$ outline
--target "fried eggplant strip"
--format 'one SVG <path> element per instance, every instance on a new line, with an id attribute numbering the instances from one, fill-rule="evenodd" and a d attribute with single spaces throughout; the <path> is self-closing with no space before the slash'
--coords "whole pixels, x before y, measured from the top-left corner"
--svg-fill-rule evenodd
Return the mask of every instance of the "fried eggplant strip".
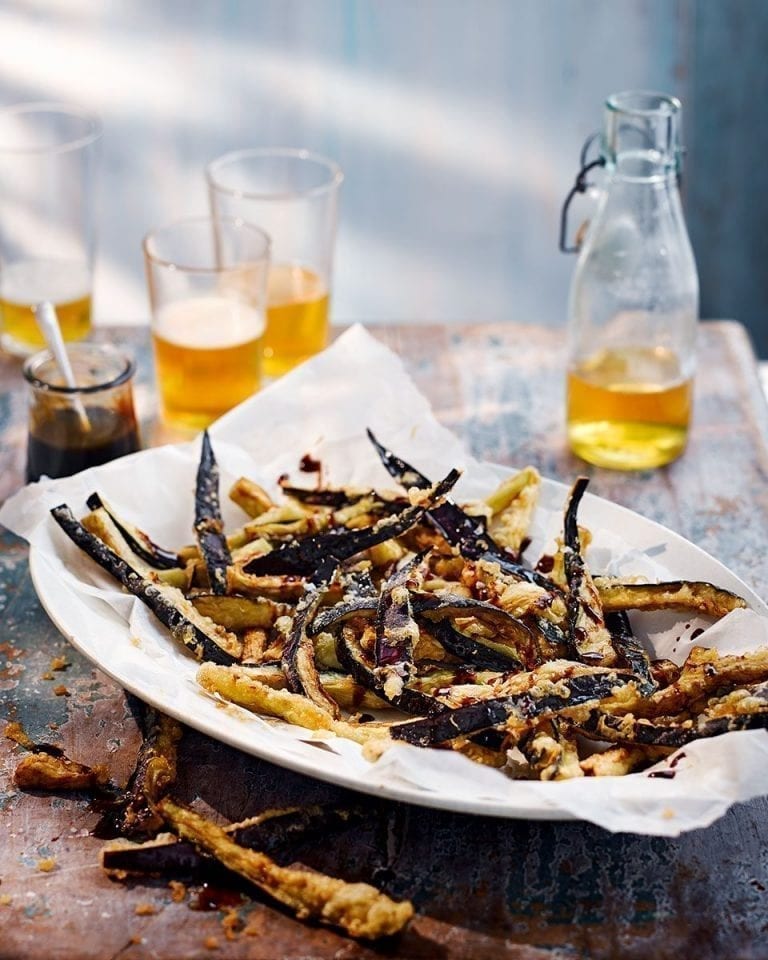
<path id="1" fill-rule="evenodd" d="M 142 704 L 143 716 L 142 728 L 144 736 L 138 753 L 136 765 L 119 803 L 104 816 L 100 825 L 100 831 L 134 839 L 154 836 L 163 826 L 163 820 L 156 813 L 155 804 L 175 782 L 177 770 L 177 746 L 183 734 L 181 724 L 151 707 Z"/>
<path id="2" fill-rule="evenodd" d="M 634 583 L 625 583 L 606 577 L 595 577 L 594 581 L 604 612 L 628 610 L 675 610 L 683 612 L 693 612 L 719 619 L 734 610 L 747 607 L 746 602 L 736 594 L 702 581 L 671 581 L 652 584 Z"/>
<path id="3" fill-rule="evenodd" d="M 284 857 L 299 845 L 313 839 L 343 830 L 371 816 L 373 812 L 371 805 L 358 804 L 345 807 L 326 805 L 313 805 L 266 811 L 248 820 L 224 827 L 223 831 L 241 846 L 262 851 L 270 855 L 280 854 Z M 172 834 L 162 834 L 157 838 L 141 843 L 119 841 L 106 845 L 101 852 L 101 866 L 110 874 L 120 879 L 128 875 L 206 875 L 214 861 L 206 855 L 200 855 L 192 842 L 177 839 Z"/>
<path id="4" fill-rule="evenodd" d="M 110 514 L 103 508 L 98 508 L 85 516 L 82 521 L 83 527 L 99 539 L 141 576 L 152 582 L 163 583 L 182 589 L 187 588 L 191 578 L 187 571 L 177 567 L 160 570 L 150 566 L 144 559 L 135 552 Z"/>
<path id="5" fill-rule="evenodd" d="M 231 487 L 228 494 L 229 498 L 251 517 L 256 518 L 276 505 L 268 494 L 258 483 L 241 476 Z"/>
<path id="6" fill-rule="evenodd" d="M 518 557 L 511 554 L 493 540 L 488 531 L 484 517 L 471 516 L 449 499 L 442 504 L 429 509 L 427 516 L 442 536 L 452 545 L 458 547 L 461 553 L 469 559 L 486 558 L 499 563 L 505 571 L 531 583 L 535 583 L 548 589 L 557 589 L 545 576 L 522 565 Z M 380 443 L 369 428 L 367 433 L 386 470 L 407 489 L 411 488 L 426 489 L 430 484 L 429 479 L 390 451 Z"/>
<path id="7" fill-rule="evenodd" d="M 207 569 L 212 592 L 218 596 L 227 592 L 227 568 L 232 562 L 231 555 L 223 529 L 219 499 L 219 473 L 207 430 L 203 434 L 200 460 L 197 473 L 195 497 L 195 516 L 194 529 L 200 550 Z"/>
<path id="8" fill-rule="evenodd" d="M 343 625 L 336 643 L 336 653 L 341 664 L 357 682 L 397 708 L 409 713 L 420 715 L 435 715 L 446 708 L 435 698 L 418 690 L 412 689 L 402 683 L 393 683 L 381 678 L 377 671 L 366 662 L 354 629 L 348 625 Z"/>
<path id="9" fill-rule="evenodd" d="M 668 722 L 664 717 L 657 722 L 644 718 L 637 718 L 631 713 L 620 716 L 611 715 L 599 708 L 590 711 L 585 720 L 579 721 L 578 728 L 588 736 L 623 743 L 648 744 L 667 747 L 679 747 L 692 740 L 717 736 L 733 731 L 762 728 L 768 728 L 768 682 L 763 682 L 754 687 L 734 690 L 709 702 L 704 710 L 688 720 Z"/>
<path id="10" fill-rule="evenodd" d="M 415 646 L 419 638 L 419 628 L 413 616 L 410 591 L 423 583 L 423 564 L 425 552 L 415 556 L 398 570 L 382 585 L 377 605 L 376 620 L 376 637 L 374 647 L 375 674 L 383 689 L 390 694 L 399 692 L 415 672 L 413 656 Z"/>
<path id="11" fill-rule="evenodd" d="M 174 638 L 185 645 L 197 659 L 222 664 L 232 663 L 242 655 L 242 645 L 236 636 L 197 612 L 189 600 L 177 589 L 164 584 L 153 583 L 142 577 L 102 542 L 86 530 L 75 518 L 68 506 L 62 504 L 52 509 L 51 514 L 70 539 L 97 563 L 150 608 L 158 619 L 167 627 Z"/>
<path id="12" fill-rule="evenodd" d="M 566 508 L 564 524 L 565 562 L 565 572 L 569 590 L 567 601 L 568 615 L 569 641 L 577 657 L 583 661 L 609 667 L 615 663 L 616 655 L 609 632 L 606 628 L 599 597 L 581 552 L 580 538 L 577 522 L 578 507 L 589 481 L 582 476 L 575 483 L 570 493 Z"/>
<path id="13" fill-rule="evenodd" d="M 293 911 L 299 919 L 312 919 L 343 929 L 352 936 L 368 939 L 374 939 L 396 933 L 406 925 L 413 915 L 413 907 L 408 901 L 396 902 L 369 885 L 361 883 L 352 884 L 314 872 L 288 867 L 280 867 L 265 854 L 239 845 L 220 828 L 191 810 L 165 799 L 158 806 L 159 811 L 172 829 L 183 839 L 194 843 L 197 848 L 213 856 L 229 869 L 244 877 L 279 902 Z"/>
<path id="14" fill-rule="evenodd" d="M 114 510 L 98 493 L 94 491 L 85 502 L 90 510 L 104 509 L 109 515 L 116 526 L 125 538 L 132 550 L 148 564 L 157 569 L 171 569 L 185 566 L 179 554 L 161 547 L 154 542 L 147 534 L 134 525 L 119 517 Z"/>
<path id="15" fill-rule="evenodd" d="M 27 790 L 101 790 L 109 783 L 109 773 L 107 767 L 103 765 L 91 767 L 72 760 L 62 754 L 53 754 L 43 751 L 38 751 L 23 757 L 16 767 L 13 776 L 14 781 L 19 788 Z"/>
<path id="16" fill-rule="evenodd" d="M 556 717 L 539 726 L 526 737 L 522 738 L 517 745 L 528 762 L 529 774 L 533 774 L 535 778 L 543 781 L 571 779 L 585 775 L 579 764 L 577 744 L 569 733 L 562 728 Z"/>
<path id="17" fill-rule="evenodd" d="M 425 493 L 421 501 L 382 519 L 373 526 L 350 530 L 342 528 L 311 536 L 297 542 L 281 544 L 277 549 L 247 562 L 243 567 L 244 573 L 251 575 L 280 574 L 311 575 L 324 560 L 331 558 L 340 563 L 367 548 L 403 534 L 417 523 L 432 505 L 440 502 L 459 478 L 459 472 L 453 469 L 445 478 Z"/>
<path id="18" fill-rule="evenodd" d="M 451 653 L 465 662 L 477 667 L 494 670 L 523 670 L 524 666 L 513 647 L 481 637 L 471 637 L 459 631 L 444 619 L 435 623 L 433 630 L 435 638 Z"/>
<path id="19" fill-rule="evenodd" d="M 606 626 L 610 632 L 615 649 L 620 659 L 638 680 L 638 692 L 644 696 L 651 695 L 659 686 L 653 676 L 650 659 L 641 642 L 636 639 L 632 631 L 627 615 L 622 610 L 605 614 Z"/>
<path id="20" fill-rule="evenodd" d="M 190 600 L 199 613 L 210 618 L 228 630 L 239 631 L 255 627 L 271 627 L 279 617 L 288 614 L 292 609 L 289 605 L 264 598 L 255 599 L 247 597 L 227 595 L 223 596 L 209 593 L 199 593 L 188 596 Z"/>
<path id="21" fill-rule="evenodd" d="M 294 693 L 303 693 L 317 706 L 328 711 L 335 720 L 340 718 L 339 706 L 322 687 L 315 662 L 314 644 L 308 633 L 308 627 L 321 603 L 335 572 L 335 563 L 324 564 L 316 575 L 317 583 L 309 581 L 305 586 L 305 593 L 296 606 L 289 635 L 282 654 L 281 662 L 290 690 Z"/>
<path id="22" fill-rule="evenodd" d="M 585 776 L 620 776 L 628 774 L 658 761 L 670 755 L 673 749 L 669 748 L 630 745 L 619 745 L 591 755 L 579 763 Z"/>
<path id="23" fill-rule="evenodd" d="M 365 745 L 377 740 L 389 741 L 388 726 L 374 723 L 360 724 L 334 719 L 327 710 L 314 704 L 306 697 L 281 689 L 273 689 L 250 675 L 248 668 L 236 666 L 226 667 L 205 663 L 198 669 L 197 680 L 201 687 L 211 693 L 259 714 L 271 716 L 314 731 L 327 731 Z"/>
<path id="24" fill-rule="evenodd" d="M 537 717 L 546 717 L 575 706 L 611 696 L 614 689 L 627 683 L 631 678 L 612 671 L 570 677 L 556 681 L 542 681 L 524 693 L 484 700 L 444 711 L 433 717 L 391 725 L 390 732 L 392 738 L 425 747 L 445 742 L 459 735 L 464 735 L 499 725 L 510 719 L 529 721 Z"/>

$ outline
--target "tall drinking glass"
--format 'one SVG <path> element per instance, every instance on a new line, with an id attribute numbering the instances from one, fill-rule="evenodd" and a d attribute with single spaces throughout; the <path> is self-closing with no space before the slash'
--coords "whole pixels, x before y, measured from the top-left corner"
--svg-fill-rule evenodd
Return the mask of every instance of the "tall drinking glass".
<path id="1" fill-rule="evenodd" d="M 250 224 L 225 218 L 215 221 L 206 217 L 183 220 L 151 232 L 143 241 L 152 318 L 152 337 L 163 420 L 175 427 L 202 429 L 260 388 L 262 342 L 270 244 L 267 234 Z"/>
<path id="2" fill-rule="evenodd" d="M 223 155 L 205 168 L 213 217 L 234 217 L 258 224 L 269 234 L 272 242 L 272 260 L 268 290 L 267 325 L 264 340 L 264 371 L 269 376 L 278 376 L 324 348 L 328 340 L 329 304 L 339 188 L 343 180 L 342 171 L 334 162 L 304 150 L 284 148 L 243 149 Z"/>
<path id="3" fill-rule="evenodd" d="M 0 341 L 6 350 L 24 356 L 42 347 L 45 341 L 36 324 L 33 309 L 36 303 L 46 299 L 55 305 L 65 340 L 78 340 L 87 335 L 91 327 L 91 297 L 95 238 L 94 231 L 95 180 L 101 127 L 98 119 L 72 105 L 37 102 L 21 104 L 0 110 Z"/>

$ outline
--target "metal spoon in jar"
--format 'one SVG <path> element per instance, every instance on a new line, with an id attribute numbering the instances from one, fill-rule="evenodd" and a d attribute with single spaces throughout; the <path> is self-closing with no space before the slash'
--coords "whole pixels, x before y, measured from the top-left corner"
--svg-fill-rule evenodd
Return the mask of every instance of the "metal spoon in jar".
<path id="1" fill-rule="evenodd" d="M 74 390 L 78 387 L 64 343 L 59 322 L 55 308 L 51 302 L 46 300 L 38 303 L 34 309 L 36 322 L 44 337 L 46 343 L 63 377 L 67 387 Z M 76 394 L 72 398 L 72 405 L 77 415 L 83 432 L 88 433 L 92 427 L 80 397 Z"/>

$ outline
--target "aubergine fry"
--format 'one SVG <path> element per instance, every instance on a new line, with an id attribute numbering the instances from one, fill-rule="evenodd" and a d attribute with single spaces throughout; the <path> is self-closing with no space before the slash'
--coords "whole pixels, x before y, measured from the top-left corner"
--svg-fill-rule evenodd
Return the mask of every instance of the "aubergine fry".
<path id="1" fill-rule="evenodd" d="M 182 643 L 199 659 L 221 664 L 232 663 L 240 657 L 243 647 L 236 636 L 197 612 L 189 600 L 177 589 L 164 584 L 153 583 L 142 577 L 100 540 L 91 534 L 79 523 L 65 504 L 51 509 L 51 514 L 70 539 L 116 579 L 129 591 L 145 603 L 168 629 L 173 637 Z"/>
<path id="2" fill-rule="evenodd" d="M 619 658 L 634 675 L 638 681 L 638 691 L 643 695 L 649 695 L 657 689 L 658 684 L 653 676 L 651 662 L 648 654 L 640 641 L 635 638 L 627 615 L 622 610 L 605 614 L 605 623 L 610 632 L 614 646 Z"/>
<path id="3" fill-rule="evenodd" d="M 518 557 L 510 553 L 494 541 L 488 532 L 484 517 L 469 515 L 451 500 L 447 500 L 442 504 L 429 510 L 428 517 L 442 536 L 468 559 L 478 559 L 482 557 L 498 562 L 504 570 L 529 582 L 538 584 L 548 589 L 556 588 L 543 574 L 521 565 Z M 369 428 L 367 433 L 385 468 L 406 489 L 413 487 L 424 490 L 430 486 L 430 480 L 410 465 L 395 455 L 380 443 Z"/>
<path id="4" fill-rule="evenodd" d="M 342 831 L 372 816 L 375 810 L 370 803 L 338 807 L 334 805 L 312 805 L 266 811 L 245 821 L 224 827 L 223 831 L 239 845 L 285 859 L 291 856 L 297 847 L 312 840 Z M 106 844 L 101 853 L 101 865 L 108 873 L 120 878 L 130 875 L 189 876 L 205 878 L 217 864 L 207 855 L 199 853 L 193 843 L 180 840 L 170 834 L 161 834 L 151 840 L 138 843 L 123 840 Z"/>
<path id="5" fill-rule="evenodd" d="M 341 928 L 354 937 L 374 939 L 398 933 L 413 916 L 413 907 L 408 901 L 396 902 L 368 884 L 350 883 L 318 873 L 292 867 L 281 867 L 265 854 L 239 845 L 222 829 L 193 811 L 165 798 L 158 806 L 159 811 L 173 831 L 199 849 L 213 856 L 230 870 L 241 875 L 277 901 L 292 910 L 299 919 L 309 919 Z"/>
<path id="6" fill-rule="evenodd" d="M 372 526 L 353 530 L 336 529 L 291 543 L 281 544 L 277 549 L 247 562 L 244 566 L 244 572 L 251 575 L 276 574 L 290 574 L 304 576 L 312 575 L 320 564 L 329 558 L 335 559 L 339 563 L 370 547 L 403 534 L 417 523 L 431 506 L 440 502 L 455 484 L 459 477 L 458 470 L 452 470 L 445 478 L 425 493 L 421 501 L 407 507 L 400 512 L 387 516 Z"/>
<path id="7" fill-rule="evenodd" d="M 589 481 L 583 477 L 576 481 L 569 495 L 564 518 L 565 572 L 569 592 L 567 597 L 569 641 L 577 658 L 585 662 L 609 666 L 615 664 L 616 654 L 609 631 L 606 627 L 599 597 L 586 564 L 581 554 L 580 536 L 577 521 L 578 508 Z"/>
<path id="8" fill-rule="evenodd" d="M 318 577 L 319 583 L 308 582 L 305 586 L 305 593 L 296 606 L 289 635 L 285 644 L 281 662 L 290 690 L 294 693 L 303 693 L 317 706 L 328 711 L 336 719 L 340 718 L 339 706 L 324 690 L 320 681 L 315 660 L 314 644 L 308 633 L 308 625 L 322 602 L 324 593 L 327 589 L 335 572 L 335 565 L 324 564 Z"/>
<path id="9" fill-rule="evenodd" d="M 177 767 L 177 745 L 183 734 L 182 727 L 178 722 L 146 705 L 142 705 L 141 725 L 143 736 L 134 771 L 122 796 L 114 806 L 108 810 L 99 825 L 99 834 L 138 839 L 153 837 L 163 827 L 163 819 L 156 813 L 155 804 L 175 782 Z"/>
<path id="10" fill-rule="evenodd" d="M 353 627 L 345 624 L 337 637 L 336 648 L 337 657 L 342 665 L 360 685 L 370 690 L 387 702 L 407 713 L 422 715 L 433 715 L 445 709 L 441 702 L 428 694 L 405 685 L 400 677 L 391 676 L 384 678 L 371 666 L 367 663 Z"/>
<path id="11" fill-rule="evenodd" d="M 390 692 L 398 693 L 416 671 L 413 657 L 415 645 L 419 638 L 419 628 L 414 618 L 411 602 L 411 591 L 423 582 L 425 553 L 421 553 L 405 564 L 383 583 L 377 604 L 374 652 L 375 674 L 390 700 Z"/>
<path id="12" fill-rule="evenodd" d="M 436 638 L 446 650 L 466 663 L 476 667 L 497 670 L 523 670 L 524 666 L 517 655 L 514 647 L 479 636 L 473 637 L 463 633 L 446 620 L 442 620 L 435 623 L 433 630 Z"/>
<path id="13" fill-rule="evenodd" d="M 573 707 L 610 697 L 614 690 L 630 681 L 631 677 L 609 670 L 594 673 L 574 676 L 560 681 L 543 681 L 524 693 L 483 700 L 443 711 L 434 717 L 394 724 L 390 731 L 392 738 L 425 747 L 441 743 L 461 735 L 465 735 L 500 725 L 511 719 L 526 722 L 538 717 L 548 717 Z"/>
<path id="14" fill-rule="evenodd" d="M 88 497 L 86 502 L 89 509 L 93 511 L 103 509 L 107 512 L 134 552 L 152 567 L 163 570 L 185 566 L 178 553 L 167 550 L 158 545 L 145 533 L 134 525 L 119 517 L 110 505 L 106 503 L 99 493 L 95 492 Z"/>
<path id="15" fill-rule="evenodd" d="M 205 562 L 212 592 L 218 596 L 227 592 L 227 568 L 233 562 L 223 529 L 219 498 L 219 473 L 207 430 L 203 434 L 200 460 L 197 473 L 195 496 L 195 517 L 194 528 L 201 554 Z"/>
<path id="16" fill-rule="evenodd" d="M 716 587 L 709 583 L 696 581 L 674 581 L 650 584 L 638 583 L 625 583 L 605 577 L 595 577 L 594 582 L 604 612 L 631 610 L 672 610 L 697 613 L 718 619 L 733 611 L 748 606 L 743 599 L 729 591 Z"/>

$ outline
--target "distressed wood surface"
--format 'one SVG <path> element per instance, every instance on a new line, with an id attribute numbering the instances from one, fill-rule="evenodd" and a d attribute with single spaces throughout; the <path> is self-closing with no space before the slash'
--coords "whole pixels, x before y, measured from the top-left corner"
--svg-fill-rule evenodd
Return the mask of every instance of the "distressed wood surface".
<path id="1" fill-rule="evenodd" d="M 193 895 L 176 904 L 165 881 L 115 884 L 104 878 L 97 863 L 100 841 L 89 835 L 99 816 L 87 797 L 17 792 L 10 778 L 21 751 L 0 738 L 0 958 L 47 960 L 58 958 L 310 958 L 504 958 L 643 957 L 753 958 L 768 956 L 768 804 L 764 798 L 736 808 L 711 827 L 674 840 L 610 834 L 589 824 L 500 821 L 389 803 L 369 823 L 300 853 L 305 863 L 348 877 L 373 880 L 395 896 L 412 898 L 419 914 L 408 932 L 397 942 L 374 946 L 359 944 L 331 931 L 302 925 L 262 899 L 248 900 L 238 908 L 246 929 L 227 941 L 220 910 L 192 911 Z M 624 475 L 591 468 L 594 490 L 666 524 L 722 559 L 762 595 L 768 593 L 764 546 L 768 527 L 768 418 L 747 336 L 737 324 L 713 323 L 702 325 L 694 426 L 688 451 L 678 463 L 660 471 Z M 392 327 L 375 333 L 398 350 L 444 423 L 461 434 L 475 455 L 513 464 L 533 463 L 549 476 L 567 480 L 586 468 L 563 447 L 561 334 L 543 329 L 500 326 L 462 328 Z M 131 769 L 139 739 L 129 703 L 120 689 L 69 648 L 42 612 L 30 583 L 25 544 L 6 533 L 0 540 L 0 718 L 20 720 L 33 739 L 57 743 L 75 760 L 107 763 L 115 780 L 123 783 Z M 269 807 L 319 800 L 342 802 L 348 793 L 248 757 L 190 730 L 182 743 L 178 794 L 235 821 Z M 24 462 L 25 408 L 18 363 L 0 359 L 0 497 L 20 486 Z M 139 404 L 149 414 L 152 406 L 151 373 L 145 331 L 113 329 L 99 335 L 132 347 L 140 363 Z M 51 658 L 64 653 L 71 666 L 47 680 Z M 55 857 L 55 870 L 41 873 L 38 863 Z"/>

